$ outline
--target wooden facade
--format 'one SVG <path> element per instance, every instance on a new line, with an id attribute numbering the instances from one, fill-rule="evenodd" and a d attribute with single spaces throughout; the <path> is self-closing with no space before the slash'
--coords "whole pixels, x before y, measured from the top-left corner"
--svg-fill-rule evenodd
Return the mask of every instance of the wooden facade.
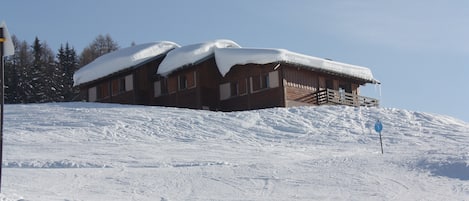
<path id="1" fill-rule="evenodd" d="M 92 102 L 115 103 L 127 104 L 150 105 L 153 92 L 152 80 L 156 72 L 155 66 L 159 66 L 165 55 L 160 55 L 136 66 L 131 67 L 94 81 L 79 85 L 80 91 L 80 99 Z"/>
<path id="2" fill-rule="evenodd" d="M 359 86 L 365 82 L 345 77 L 335 76 L 320 72 L 316 72 L 300 66 L 284 63 L 254 64 L 239 65 L 235 66 L 223 77 L 219 73 L 213 56 L 198 63 L 175 71 L 166 77 L 159 77 L 153 81 L 155 92 L 151 105 L 167 106 L 200 109 L 227 111 L 236 111 L 278 107 L 284 107 L 326 104 L 340 104 L 339 99 L 346 97 L 357 97 L 357 103 L 350 101 L 342 104 L 359 106 Z M 318 101 L 316 95 L 326 89 L 339 92 L 333 97 L 328 95 L 327 98 L 334 98 L 338 101 Z M 352 94 L 346 96 L 340 94 Z"/>
<path id="3" fill-rule="evenodd" d="M 216 65 L 213 55 L 200 61 L 195 64 L 186 66 L 172 73 L 165 77 L 159 75 L 154 81 L 154 96 L 151 105 L 167 106 L 187 108 L 198 109 L 218 110 L 219 106 L 218 93 L 218 84 L 221 76 L 216 67 Z"/>
<path id="4" fill-rule="evenodd" d="M 147 62 L 121 71 L 95 81 L 80 85 L 82 96 L 91 102 L 100 102 L 130 104 L 151 105 L 222 111 L 234 111 L 258 109 L 276 107 L 284 107 L 329 104 L 339 104 L 357 106 L 375 106 L 379 104 L 377 100 L 359 96 L 359 86 L 368 82 L 353 77 L 316 71 L 311 68 L 291 63 L 279 62 L 264 64 L 234 65 L 224 77 L 220 73 L 213 54 L 197 62 L 179 68 L 165 76 L 157 75 L 158 66 L 162 62 L 164 55 L 156 57 Z"/>
<path id="5" fill-rule="evenodd" d="M 353 97 L 359 97 L 359 86 L 365 83 L 363 81 L 351 79 L 346 77 L 335 76 L 313 71 L 307 68 L 287 63 L 271 63 L 267 64 L 254 64 L 240 65 L 233 67 L 227 75 L 221 80 L 220 89 L 220 110 L 227 111 L 256 109 L 274 107 L 285 107 L 326 104 L 334 102 L 317 102 L 316 93 L 327 89 L 339 92 L 336 98 L 341 101 L 341 94 L 352 94 Z M 360 105 L 354 103 L 346 105 Z M 336 104 L 340 104 L 337 100 Z M 345 104 L 350 102 L 343 102 Z"/>

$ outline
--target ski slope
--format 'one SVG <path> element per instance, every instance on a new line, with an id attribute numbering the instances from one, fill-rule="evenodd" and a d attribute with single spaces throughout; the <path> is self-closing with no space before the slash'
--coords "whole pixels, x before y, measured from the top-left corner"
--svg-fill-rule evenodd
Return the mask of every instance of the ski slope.
<path id="1" fill-rule="evenodd" d="M 397 109 L 377 108 L 359 108 L 335 106 L 281 108 L 228 113 L 172 108 L 91 103 L 49 103 L 51 104 L 6 105 L 5 112 L 2 190 L 0 201 L 49 201 L 110 200 L 115 201 L 230 200 L 469 200 L 469 123 L 446 116 Z M 373 129 L 376 119 L 382 120 L 384 153 L 380 151 L 379 136 Z"/>

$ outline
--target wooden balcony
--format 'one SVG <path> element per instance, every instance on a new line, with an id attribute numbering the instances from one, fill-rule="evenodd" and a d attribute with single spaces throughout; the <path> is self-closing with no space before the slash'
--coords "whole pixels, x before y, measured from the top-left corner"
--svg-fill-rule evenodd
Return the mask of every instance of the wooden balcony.
<path id="1" fill-rule="evenodd" d="M 345 105 L 359 107 L 357 106 L 371 107 L 375 107 L 379 106 L 379 100 L 376 99 L 344 92 L 340 92 L 336 90 L 328 89 L 318 91 L 307 96 L 303 97 L 299 101 L 305 102 L 310 104 L 321 105 Z"/>

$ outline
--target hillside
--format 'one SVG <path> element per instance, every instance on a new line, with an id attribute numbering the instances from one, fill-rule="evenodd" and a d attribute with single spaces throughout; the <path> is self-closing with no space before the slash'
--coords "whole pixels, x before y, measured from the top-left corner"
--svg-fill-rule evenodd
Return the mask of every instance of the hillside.
<path id="1" fill-rule="evenodd" d="M 463 200 L 469 198 L 469 123 L 446 116 L 395 109 L 377 108 L 356 108 L 341 106 L 278 108 L 253 111 L 224 113 L 173 108 L 87 103 L 59 103 L 53 104 L 5 105 L 3 177 L 1 200 L 27 201 L 74 200 L 288 200 Z M 384 154 L 381 153 L 378 135 L 372 127 L 378 118 L 383 122 L 383 133 Z"/>

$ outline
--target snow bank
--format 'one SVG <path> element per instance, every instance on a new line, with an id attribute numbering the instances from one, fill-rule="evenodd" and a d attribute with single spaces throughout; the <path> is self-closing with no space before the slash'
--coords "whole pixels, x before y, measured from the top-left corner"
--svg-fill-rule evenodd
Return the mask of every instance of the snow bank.
<path id="1" fill-rule="evenodd" d="M 302 65 L 310 68 L 316 70 L 345 75 L 359 78 L 374 83 L 378 83 L 380 82 L 374 79 L 370 69 L 364 67 L 342 63 L 319 58 L 301 54 L 282 49 L 262 49 L 242 48 L 238 49 L 230 48 L 220 48 L 215 50 L 215 59 L 221 74 L 224 76 L 228 73 L 233 66 L 247 64 L 251 63 L 256 64 L 264 64 L 276 62 L 284 62 Z"/>
<path id="2" fill-rule="evenodd" d="M 214 53 L 214 49 L 221 48 L 241 48 L 238 44 L 233 41 L 229 40 L 213 40 L 215 41 L 210 41 L 203 43 L 196 44 L 184 46 L 170 51 L 160 65 L 157 73 L 162 75 L 166 75 L 177 69 L 186 65 L 193 64 L 210 55 Z"/>
<path id="3" fill-rule="evenodd" d="M 469 123 L 446 116 L 396 109 L 334 106 L 279 108 L 227 113 L 177 108 L 76 102 L 72 103 L 24 104 L 5 105 L 3 179 L 1 200 L 30 200 L 39 201 L 62 200 L 108 200 L 119 201 L 136 200 L 143 201 L 166 200 L 392 200 L 467 200 L 469 193 Z M 374 124 L 378 118 L 384 124 L 383 135 L 384 156 L 380 150 L 379 136 L 374 130 Z"/>
<path id="4" fill-rule="evenodd" d="M 94 61 L 80 69 L 75 73 L 73 77 L 75 86 L 91 81 L 98 79 L 119 71 L 139 64 L 147 60 L 159 55 L 163 54 L 172 49 L 179 47 L 180 46 L 175 43 L 167 41 L 163 41 L 159 42 L 155 42 L 143 44 L 138 45 L 118 50 L 104 55 L 94 60 Z"/>

